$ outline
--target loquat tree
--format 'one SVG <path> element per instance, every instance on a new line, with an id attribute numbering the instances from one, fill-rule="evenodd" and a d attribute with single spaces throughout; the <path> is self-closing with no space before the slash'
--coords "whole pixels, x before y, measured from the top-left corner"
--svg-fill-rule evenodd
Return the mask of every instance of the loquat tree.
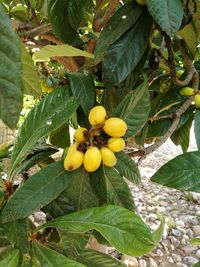
<path id="1" fill-rule="evenodd" d="M 174 144 L 182 146 L 183 154 L 166 163 L 153 176 L 151 180 L 162 185 L 184 191 L 200 192 L 200 151 L 187 152 L 191 127 L 193 122 L 197 145 L 200 149 L 200 100 L 199 83 L 200 61 L 199 47 L 200 41 L 200 1 L 196 0 L 37 0 L 0 0 L 0 118 L 11 129 L 18 128 L 18 134 L 12 147 L 3 145 L 0 149 L 1 168 L 0 197 L 0 266 L 24 267 L 33 266 L 90 266 L 115 267 L 124 265 L 120 261 L 90 248 L 91 238 L 95 238 L 99 243 L 114 247 L 120 252 L 132 256 L 145 255 L 158 245 L 161 238 L 164 224 L 163 217 L 157 230 L 152 232 L 135 211 L 134 201 L 128 183 L 138 184 L 141 180 L 137 162 L 142 160 L 144 156 L 153 152 L 170 138 Z M 24 95 L 32 95 L 36 103 L 30 111 L 20 127 L 18 123 L 23 105 Z M 45 214 L 45 223 L 38 225 L 34 220 L 33 214 L 40 210 Z"/>

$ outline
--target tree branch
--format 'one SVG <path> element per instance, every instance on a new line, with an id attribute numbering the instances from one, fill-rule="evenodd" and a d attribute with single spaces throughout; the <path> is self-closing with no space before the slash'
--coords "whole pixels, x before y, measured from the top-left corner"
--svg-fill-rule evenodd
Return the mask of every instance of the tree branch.
<path id="1" fill-rule="evenodd" d="M 21 30 L 19 29 L 17 33 L 18 33 L 19 37 L 23 37 L 26 38 L 24 37 L 31 38 L 36 37 L 36 36 L 44 34 L 52 30 L 52 27 L 50 23 L 48 24 L 44 24 L 32 29 L 27 31 Z"/>
<path id="2" fill-rule="evenodd" d="M 135 157 L 139 156 L 143 156 L 149 154 L 158 149 L 161 145 L 165 143 L 170 136 L 174 133 L 177 128 L 178 125 L 182 114 L 189 108 L 194 98 L 193 96 L 189 98 L 184 102 L 184 103 L 175 113 L 175 118 L 172 124 L 168 130 L 162 137 L 161 139 L 157 141 L 152 145 L 140 150 L 128 153 L 131 156 Z"/>
<path id="3" fill-rule="evenodd" d="M 173 117 L 174 119 L 168 131 L 162 136 L 160 140 L 157 141 L 153 144 L 145 148 L 141 149 L 137 151 L 127 153 L 131 156 L 135 157 L 140 156 L 144 156 L 151 153 L 161 146 L 162 144 L 166 142 L 169 137 L 175 132 L 178 126 L 182 115 L 190 106 L 194 100 L 194 96 L 191 96 L 186 100 L 178 110 L 174 113 Z M 179 47 L 186 63 L 187 68 L 191 67 L 192 70 L 193 68 L 192 84 L 192 88 L 197 92 L 198 92 L 199 80 L 199 75 L 194 66 L 186 50 L 185 46 L 184 41 L 180 41 L 178 40 Z"/>

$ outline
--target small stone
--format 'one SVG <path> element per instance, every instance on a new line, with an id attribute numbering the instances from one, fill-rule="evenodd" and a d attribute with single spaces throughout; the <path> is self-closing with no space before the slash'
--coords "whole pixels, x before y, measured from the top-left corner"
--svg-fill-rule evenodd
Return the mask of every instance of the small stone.
<path id="1" fill-rule="evenodd" d="M 174 244 L 173 246 L 171 243 L 170 248 L 172 251 L 175 250 Z"/>
<path id="2" fill-rule="evenodd" d="M 196 213 L 196 216 L 200 216 L 200 211 L 199 209 Z"/>
<path id="3" fill-rule="evenodd" d="M 181 262 L 181 260 L 182 260 L 180 255 L 174 254 L 172 252 L 172 257 L 174 261 L 174 262 L 178 263 L 176 262 Z"/>
<path id="4" fill-rule="evenodd" d="M 189 267 L 186 265 L 181 263 L 177 263 L 177 267 Z"/>
<path id="5" fill-rule="evenodd" d="M 176 237 L 170 236 L 169 238 L 172 244 L 176 247 L 178 247 L 180 245 L 180 241 L 175 238 Z"/>
<path id="6" fill-rule="evenodd" d="M 139 260 L 139 267 L 147 267 L 147 264 L 145 260 Z"/>
<path id="7" fill-rule="evenodd" d="M 193 231 L 195 236 L 200 236 L 200 225 L 196 225 L 192 227 Z"/>
<path id="8" fill-rule="evenodd" d="M 192 266 L 198 262 L 198 259 L 195 258 L 190 256 L 186 256 L 185 258 L 184 256 L 183 262 L 188 266 Z"/>
<path id="9" fill-rule="evenodd" d="M 169 206 L 169 203 L 165 201 L 160 201 L 159 204 L 160 206 L 164 206 L 165 207 Z"/>
<path id="10" fill-rule="evenodd" d="M 149 258 L 150 264 L 149 266 L 152 267 L 158 267 L 158 266 L 154 259 L 153 258 Z"/>
<path id="11" fill-rule="evenodd" d="M 177 228 L 182 234 L 186 234 L 186 230 L 182 228 L 178 227 Z"/>
<path id="12" fill-rule="evenodd" d="M 163 255 L 163 251 L 162 253 L 161 249 L 158 249 L 156 252 L 156 254 L 160 257 L 164 256 Z"/>
<path id="13" fill-rule="evenodd" d="M 155 221 L 159 219 L 157 218 L 156 214 L 150 213 L 152 214 L 148 214 L 150 215 L 148 216 L 150 221 L 154 222 Z"/>
<path id="14" fill-rule="evenodd" d="M 128 267 L 138 267 L 139 265 L 137 259 L 134 257 L 129 256 L 127 255 L 123 255 L 121 259 Z"/>
<path id="15" fill-rule="evenodd" d="M 185 223 L 182 221 L 179 220 L 175 222 L 176 226 L 179 227 L 185 227 Z"/>
<path id="16" fill-rule="evenodd" d="M 172 229 L 172 234 L 177 237 L 181 237 L 181 232 L 180 231 L 176 229 Z"/>
<path id="17" fill-rule="evenodd" d="M 174 263 L 173 259 L 171 258 L 173 257 L 169 257 L 168 255 L 167 260 L 169 263 Z"/>
<path id="18" fill-rule="evenodd" d="M 187 242 L 185 238 L 182 238 L 180 242 L 181 245 L 184 246 L 188 243 Z"/>
<path id="19" fill-rule="evenodd" d="M 193 200 L 200 204 L 200 194 L 198 193 L 192 192 L 191 195 Z"/>
<path id="20" fill-rule="evenodd" d="M 189 246 L 185 246 L 181 248 L 184 252 L 186 256 L 187 254 L 189 256 L 190 255 L 198 249 L 198 247 L 196 246 L 187 245 Z"/>
<path id="21" fill-rule="evenodd" d="M 191 239 L 192 239 L 194 235 L 192 230 L 190 229 L 188 229 L 187 232 L 188 237 Z"/>
<path id="22" fill-rule="evenodd" d="M 162 238 L 165 239 L 167 238 L 168 234 L 167 230 L 164 230 L 162 234 Z"/>
<path id="23" fill-rule="evenodd" d="M 200 249 L 197 250 L 195 255 L 200 259 Z"/>

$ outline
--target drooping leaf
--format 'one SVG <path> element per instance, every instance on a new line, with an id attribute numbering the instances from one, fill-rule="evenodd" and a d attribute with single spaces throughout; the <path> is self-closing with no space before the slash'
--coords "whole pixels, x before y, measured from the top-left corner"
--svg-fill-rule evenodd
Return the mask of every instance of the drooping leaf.
<path id="1" fill-rule="evenodd" d="M 119 251 L 126 254 L 134 256 L 138 256 L 143 255 L 147 253 L 152 250 L 155 245 L 152 234 L 149 229 L 140 218 L 139 216 L 132 212 L 122 207 L 109 205 L 110 206 L 102 207 L 92 208 L 80 211 L 63 216 L 49 222 L 41 226 L 38 230 L 48 227 L 54 227 L 65 230 L 75 233 L 83 233 L 88 231 L 94 229 L 101 233 L 104 238 L 114 247 Z"/>
<path id="2" fill-rule="evenodd" d="M 192 245 L 200 245 L 200 238 L 193 238 L 188 242 Z"/>
<path id="3" fill-rule="evenodd" d="M 69 124 L 67 123 L 65 123 L 62 125 L 57 129 L 50 133 L 49 137 L 49 141 L 52 145 L 56 147 L 63 148 L 63 149 L 70 145 L 70 141 Z"/>
<path id="4" fill-rule="evenodd" d="M 85 249 L 80 255 L 77 259 L 79 261 L 84 264 L 88 267 L 97 267 L 101 266 L 106 267 L 123 267 L 127 266 L 118 260 L 106 254 L 93 250 L 89 249 Z"/>
<path id="5" fill-rule="evenodd" d="M 192 266 L 195 267 L 200 267 L 200 261 L 194 265 Z"/>
<path id="6" fill-rule="evenodd" d="M 126 209 L 134 210 L 135 206 L 134 207 L 134 202 L 132 197 L 131 192 L 128 186 L 119 173 L 113 168 L 107 167 L 103 165 L 102 165 L 97 172 L 94 173 L 91 177 L 91 183 L 96 193 L 100 200 L 101 204 L 105 203 L 110 204 L 122 206 L 128 208 Z M 104 193 L 103 194 L 100 192 L 104 191 Z"/>
<path id="7" fill-rule="evenodd" d="M 125 136 L 126 137 L 134 136 L 135 135 L 141 130 L 148 118 L 150 110 L 150 104 L 148 88 L 146 81 L 144 83 L 127 95 L 117 107 L 113 114 L 113 116 L 119 117 L 123 119 L 127 124 L 128 128 L 128 130 Z"/>
<path id="8" fill-rule="evenodd" d="M 164 31 L 169 35 L 172 36 L 176 34 L 180 27 L 182 22 L 183 16 L 183 6 L 181 0 L 169 0 L 165 1 L 155 0 L 148 0 L 146 1 L 148 9 L 150 13 L 156 22 L 161 28 Z"/>
<path id="9" fill-rule="evenodd" d="M 93 58 L 93 54 L 90 53 L 71 46 L 64 44 L 66 45 L 48 45 L 44 47 L 39 51 L 34 54 L 34 60 L 39 61 L 44 61 L 52 57 L 61 56 L 81 56 L 91 58 Z"/>
<path id="10" fill-rule="evenodd" d="M 113 15 L 109 21 L 105 26 L 101 32 L 95 50 L 95 58 L 98 60 L 102 59 L 105 52 L 109 45 L 113 43 L 118 39 L 135 24 L 138 18 L 141 14 L 143 10 L 142 6 L 137 5 L 133 2 L 128 2 L 130 3 L 127 3 L 117 10 L 117 12 Z"/>
<path id="11" fill-rule="evenodd" d="M 0 262 L 0 267 L 19 267 L 20 261 L 21 255 L 20 257 L 20 252 L 17 250 L 12 250 L 14 251 L 10 252 L 8 256 L 2 260 Z"/>
<path id="12" fill-rule="evenodd" d="M 86 116 L 87 116 L 90 110 L 93 106 L 95 99 L 95 91 L 92 77 L 88 74 L 86 74 L 79 72 L 75 72 L 77 73 L 69 74 L 67 75 L 69 80 L 71 89 L 74 96 L 75 96 L 83 110 Z"/>
<path id="13" fill-rule="evenodd" d="M 39 78 L 36 72 L 36 67 L 35 69 L 34 63 L 30 55 L 26 49 L 25 45 L 21 42 L 21 57 L 23 70 L 23 74 L 22 78 L 23 78 L 24 89 L 24 93 L 30 95 L 31 95 L 37 98 L 42 95 L 41 89 L 39 83 Z"/>
<path id="14" fill-rule="evenodd" d="M 187 152 L 189 146 L 190 136 L 190 130 L 192 125 L 193 119 L 193 117 L 191 117 L 187 122 L 176 131 L 175 131 L 171 137 L 171 139 L 175 145 L 181 145 L 181 146 L 183 153 Z"/>
<path id="15" fill-rule="evenodd" d="M 124 152 L 120 152 L 116 154 L 117 159 L 117 163 L 115 166 L 115 170 L 116 168 L 118 172 L 127 179 L 132 182 L 138 184 L 140 180 L 140 175 L 138 167 L 134 161 L 133 159 Z"/>
<path id="16" fill-rule="evenodd" d="M 89 173 L 85 171 L 86 170 L 82 167 L 77 170 L 75 174 L 71 180 L 65 191 L 65 193 L 70 202 L 76 210 L 79 210 L 92 207 L 98 206 L 98 201 L 94 193 L 90 184 L 90 182 Z"/>
<path id="17" fill-rule="evenodd" d="M 50 267 L 54 266 L 71 267 L 86 267 L 86 266 L 82 264 L 72 260 L 53 250 L 41 245 L 40 243 L 36 242 L 32 245 L 34 246 L 34 251 L 41 265 L 41 266 Z"/>
<path id="18" fill-rule="evenodd" d="M 63 166 L 63 162 L 55 162 L 42 169 L 33 175 L 29 177 L 29 178 L 13 195 L 9 200 L 3 210 L 2 215 L 2 221 L 6 222 L 27 217 L 34 211 L 39 209 L 46 205 L 56 198 L 66 187 L 70 181 L 71 177 L 71 173 L 65 170 Z"/>
<path id="19" fill-rule="evenodd" d="M 29 253 L 29 249 L 28 232 L 28 222 L 26 217 L 25 219 L 21 220 L 17 220 L 3 224 L 4 230 L 10 243 L 15 247 L 19 249 L 23 254 Z"/>
<path id="20" fill-rule="evenodd" d="M 109 47 L 106 52 L 102 67 L 103 79 L 106 88 L 110 89 L 116 85 L 122 82 L 134 69 L 138 64 L 144 53 L 147 46 L 149 36 L 151 32 L 152 26 L 152 18 L 149 14 L 145 8 L 137 21 L 131 29 L 124 34 L 124 35 L 111 45 Z M 145 24 L 145 27 L 140 26 Z"/>
<path id="21" fill-rule="evenodd" d="M 23 93 L 22 70 L 21 57 L 19 40 L 12 27 L 10 21 L 8 17 L 5 13 L 3 8 L 0 3 L 0 23 L 1 27 L 0 34 L 0 53 L 1 57 L 0 70 L 0 93 L 1 97 L 0 110 L 0 117 L 6 125 L 10 128 L 15 128 L 17 124 L 19 117 L 23 104 Z"/>
<path id="22" fill-rule="evenodd" d="M 79 38 L 77 31 L 72 28 L 69 21 L 68 16 L 68 7 L 69 1 L 55 0 L 50 0 L 48 6 L 48 14 L 54 31 L 56 36 L 60 39 L 66 43 L 70 44 L 74 42 L 77 38 Z"/>
<path id="23" fill-rule="evenodd" d="M 200 170 L 200 151 L 196 151 L 194 152 L 188 152 L 173 159 L 168 162 L 164 165 L 152 176 L 151 181 L 158 183 L 165 186 L 177 189 L 183 191 L 187 191 L 200 192 L 200 176 L 199 178 L 200 173 L 199 168 Z"/>
<path id="24" fill-rule="evenodd" d="M 194 120 L 194 130 L 196 142 L 198 149 L 200 149 L 200 112 L 198 109 L 195 113 Z"/>
<path id="25" fill-rule="evenodd" d="M 18 164 L 22 161 L 25 154 L 30 151 L 37 141 L 42 137 L 47 135 L 55 129 L 56 129 L 69 119 L 73 112 L 77 109 L 78 105 L 76 101 L 73 97 L 68 97 L 68 91 L 66 87 L 56 89 L 54 92 L 49 94 L 36 106 L 30 111 L 20 130 L 14 146 L 11 159 L 10 170 L 10 177 Z"/>

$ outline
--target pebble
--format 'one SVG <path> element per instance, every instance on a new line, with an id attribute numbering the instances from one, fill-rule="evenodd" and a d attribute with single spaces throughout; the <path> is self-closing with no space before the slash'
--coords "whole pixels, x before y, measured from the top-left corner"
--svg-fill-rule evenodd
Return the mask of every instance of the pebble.
<path id="1" fill-rule="evenodd" d="M 172 244 L 176 247 L 178 247 L 180 245 L 180 241 L 174 237 L 172 236 L 169 237 L 169 238 Z"/>
<path id="2" fill-rule="evenodd" d="M 195 255 L 200 259 L 200 249 L 197 250 Z"/>
<path id="3" fill-rule="evenodd" d="M 198 249 L 198 247 L 196 246 L 189 245 L 181 248 L 184 252 L 186 256 L 187 254 L 189 256 L 190 255 Z"/>
<path id="4" fill-rule="evenodd" d="M 139 267 L 147 267 L 147 264 L 145 260 L 141 259 L 140 261 L 139 259 Z"/>
<path id="5" fill-rule="evenodd" d="M 185 223 L 182 221 L 179 220 L 175 222 L 175 223 L 177 227 L 182 227 L 180 228 L 185 227 Z"/>
<path id="6" fill-rule="evenodd" d="M 194 236 L 200 236 L 200 225 L 196 225 L 192 227 L 194 234 Z"/>
<path id="7" fill-rule="evenodd" d="M 188 229 L 187 232 L 187 234 L 190 239 L 193 238 L 194 235 L 192 230 L 190 229 Z"/>
<path id="8" fill-rule="evenodd" d="M 174 262 L 178 263 L 176 262 L 181 262 L 181 260 L 182 260 L 180 255 L 174 254 L 172 252 L 172 257 L 174 261 Z"/>
<path id="9" fill-rule="evenodd" d="M 180 231 L 176 229 L 172 229 L 172 234 L 177 237 L 181 237 L 181 232 Z"/>
<path id="10" fill-rule="evenodd" d="M 198 259 L 195 258 L 190 256 L 185 256 L 187 257 L 184 257 L 183 261 L 186 265 L 191 266 L 192 266 L 198 262 Z"/>
<path id="11" fill-rule="evenodd" d="M 177 263 L 177 267 L 189 267 L 186 265 L 181 263 Z"/>
<path id="12" fill-rule="evenodd" d="M 174 262 L 173 258 L 168 256 L 167 259 L 168 262 L 170 263 L 174 263 Z"/>
<path id="13" fill-rule="evenodd" d="M 150 264 L 149 267 L 158 267 L 157 263 L 156 262 L 153 258 L 149 258 L 150 263 L 149 261 Z"/>

